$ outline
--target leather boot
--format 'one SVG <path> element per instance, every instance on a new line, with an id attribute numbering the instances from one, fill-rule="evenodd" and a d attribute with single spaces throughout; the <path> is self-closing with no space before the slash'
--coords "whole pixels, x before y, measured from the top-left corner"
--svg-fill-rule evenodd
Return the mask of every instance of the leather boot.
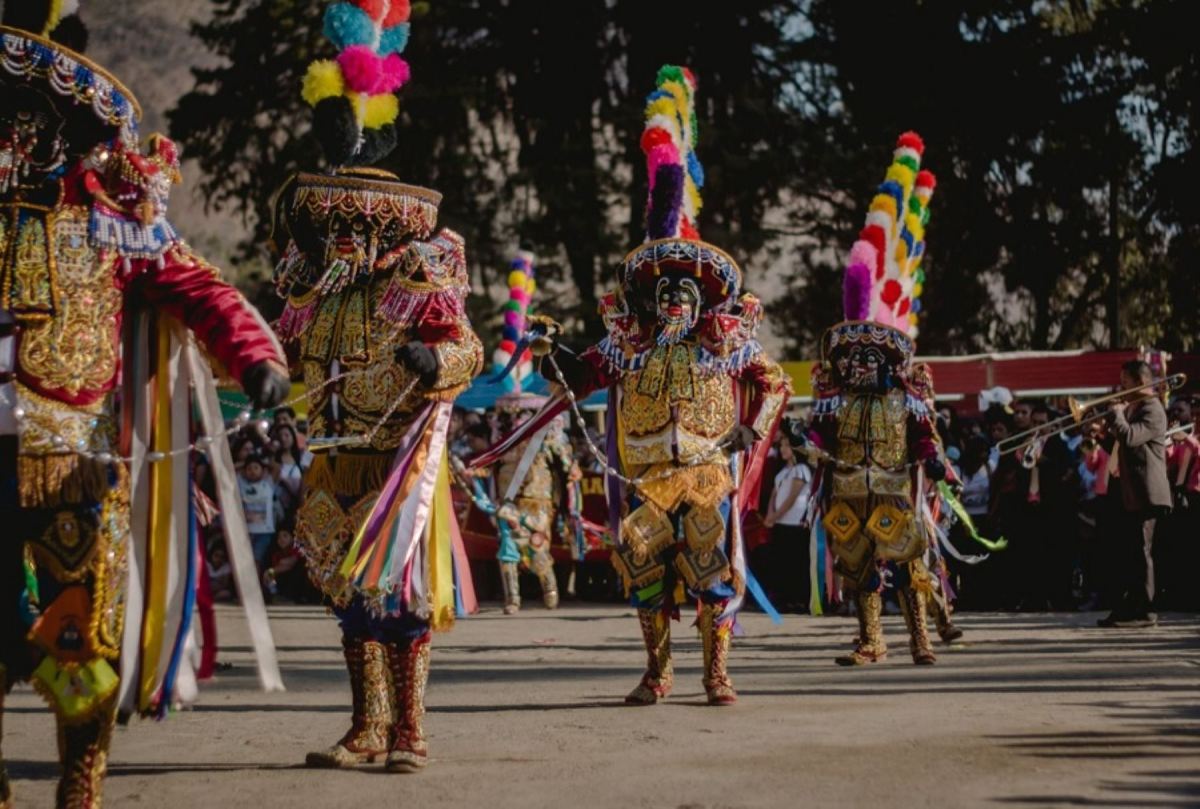
<path id="1" fill-rule="evenodd" d="M 625 697 L 626 704 L 645 705 L 653 704 L 669 695 L 673 685 L 673 668 L 671 659 L 670 636 L 670 617 L 660 609 L 637 609 L 638 617 L 647 654 L 647 668 L 638 686 Z"/>
<path id="2" fill-rule="evenodd" d="M 62 773 L 57 790 L 56 809 L 98 809 L 102 806 L 101 794 L 116 713 L 116 696 L 101 704 L 94 716 L 84 722 L 67 722 L 58 717 L 58 743 Z"/>
<path id="3" fill-rule="evenodd" d="M 854 597 L 857 610 L 857 618 L 859 626 L 859 633 L 854 651 L 834 659 L 837 664 L 843 666 L 860 666 L 886 659 L 887 648 L 882 635 L 882 596 L 877 592 L 869 592 L 855 591 Z"/>
<path id="4" fill-rule="evenodd" d="M 392 718 L 391 688 L 388 679 L 388 668 L 383 644 L 368 640 L 343 638 L 343 647 L 352 690 L 352 723 L 350 728 L 338 742 L 327 750 L 308 753 L 305 766 L 321 768 L 343 768 L 373 762 L 387 754 L 389 725 Z"/>
<path id="5" fill-rule="evenodd" d="M 950 643 L 961 638 L 964 633 L 952 620 L 949 607 L 941 597 L 927 597 L 928 610 L 933 616 L 938 635 L 944 643 Z"/>
<path id="6" fill-rule="evenodd" d="M 542 587 L 544 603 L 547 609 L 556 609 L 559 604 L 559 595 L 553 560 L 548 549 L 543 549 L 535 558 L 535 564 L 539 581 Z"/>
<path id="7" fill-rule="evenodd" d="M 386 643 L 387 658 L 392 677 L 394 700 L 396 709 L 390 748 L 386 762 L 386 769 L 390 772 L 410 773 L 425 768 L 427 761 L 427 745 L 423 734 L 424 698 L 429 674 L 431 635 L 429 631 L 406 644 Z"/>
<path id="8" fill-rule="evenodd" d="M 724 608 L 724 604 L 701 604 L 699 626 L 703 646 L 704 668 L 703 683 L 709 704 L 721 706 L 730 705 L 736 702 L 737 696 L 727 672 L 727 661 L 731 642 L 732 622 L 719 623 L 718 619 Z"/>
<path id="9" fill-rule="evenodd" d="M 521 604 L 518 565 L 514 562 L 502 562 L 500 564 L 500 574 L 504 598 L 504 604 L 503 611 L 505 615 L 514 614 L 520 610 Z"/>
<path id="10" fill-rule="evenodd" d="M 900 588 L 897 592 L 900 605 L 910 636 L 909 646 L 913 661 L 916 665 L 931 665 L 937 660 L 933 652 L 927 630 L 926 613 L 926 593 L 912 586 Z"/>

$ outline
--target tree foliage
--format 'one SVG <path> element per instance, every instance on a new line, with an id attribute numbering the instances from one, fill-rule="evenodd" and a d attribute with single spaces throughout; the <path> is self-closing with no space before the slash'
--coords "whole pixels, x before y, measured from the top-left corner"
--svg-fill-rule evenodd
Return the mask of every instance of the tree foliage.
<path id="1" fill-rule="evenodd" d="M 817 337 L 840 310 L 840 266 L 899 132 L 916 128 L 928 142 L 926 164 L 937 173 L 921 340 L 924 353 L 1150 342 L 1177 349 L 1193 346 L 1198 330 L 1200 235 L 1196 108 L 1200 83 L 1196 52 L 1181 35 L 1188 18 L 1185 0 L 994 0 L 965 4 L 910 0 L 754 0 L 686 5 L 652 0 L 436 0 L 413 5 L 412 81 L 402 92 L 401 145 L 387 162 L 402 178 L 443 191 L 442 220 L 466 235 L 476 280 L 500 284 L 510 252 L 520 243 L 540 254 L 541 270 L 575 294 L 538 301 L 551 314 L 574 316 L 584 331 L 595 334 L 594 299 L 625 250 L 640 240 L 645 181 L 638 147 L 642 100 L 662 62 L 687 63 L 700 75 L 701 157 L 709 174 L 700 226 L 705 236 L 744 260 L 751 287 L 769 262 L 786 266 L 789 285 L 773 308 L 775 328 L 796 356 L 810 356 Z M 210 203 L 244 210 L 257 222 L 255 251 L 269 231 L 269 194 L 294 170 L 320 165 L 297 88 L 306 63 L 329 50 L 319 33 L 323 0 L 213 0 L 214 17 L 194 31 L 226 64 L 196 73 L 196 86 L 171 114 L 171 132 L 200 163 Z M 1113 300 L 1119 303 L 1120 331 L 1111 335 Z"/>

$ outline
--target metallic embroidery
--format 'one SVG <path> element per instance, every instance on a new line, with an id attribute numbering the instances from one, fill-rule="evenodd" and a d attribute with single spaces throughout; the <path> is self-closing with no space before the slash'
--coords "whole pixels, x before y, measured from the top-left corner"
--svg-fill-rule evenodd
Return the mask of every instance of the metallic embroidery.
<path id="1" fill-rule="evenodd" d="M 48 314 L 53 311 L 54 303 L 53 276 L 54 272 L 53 257 L 47 245 L 46 226 L 39 216 L 26 214 L 27 219 L 19 220 L 9 283 L 9 288 L 5 290 L 7 306 L 23 314 Z"/>
<path id="2" fill-rule="evenodd" d="M 114 378 L 117 368 L 116 319 L 121 309 L 122 294 L 114 285 L 113 272 L 117 256 L 114 252 L 102 262 L 86 243 L 87 214 L 83 208 L 72 207 L 61 210 L 55 218 L 52 236 L 57 262 L 59 305 L 52 318 L 34 321 L 25 325 L 20 344 L 21 368 L 46 388 L 58 388 L 73 396 L 83 390 L 101 388 Z"/>

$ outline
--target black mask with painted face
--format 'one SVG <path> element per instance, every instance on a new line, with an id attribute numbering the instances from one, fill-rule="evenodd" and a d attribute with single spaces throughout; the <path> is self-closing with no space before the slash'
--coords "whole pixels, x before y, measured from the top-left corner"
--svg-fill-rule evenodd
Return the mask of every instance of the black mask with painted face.
<path id="1" fill-rule="evenodd" d="M 855 346 L 837 361 L 837 371 L 843 385 L 849 389 L 865 391 L 882 391 L 893 385 L 893 376 L 892 369 L 883 351 L 874 345 Z"/>
<path id="2" fill-rule="evenodd" d="M 699 288 L 693 279 L 665 276 L 658 280 L 654 304 L 655 308 L 655 316 L 659 327 L 657 340 L 659 344 L 674 344 L 691 332 L 699 318 L 700 302 Z"/>

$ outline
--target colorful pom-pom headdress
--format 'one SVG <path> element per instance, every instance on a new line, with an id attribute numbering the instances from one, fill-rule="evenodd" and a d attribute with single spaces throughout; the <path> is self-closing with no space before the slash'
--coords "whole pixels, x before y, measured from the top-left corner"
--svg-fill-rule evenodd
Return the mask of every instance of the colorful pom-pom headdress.
<path id="1" fill-rule="evenodd" d="M 320 255 L 312 236 L 329 233 L 335 218 L 359 220 L 379 245 L 429 237 L 435 229 L 441 195 L 436 191 L 400 182 L 394 173 L 370 166 L 393 150 L 397 141 L 395 123 L 400 106 L 395 93 L 409 80 L 410 70 L 401 55 L 408 41 L 410 0 L 357 0 L 329 4 L 323 18 L 323 35 L 340 51 L 335 58 L 312 61 L 303 78 L 300 95 L 314 110 L 313 129 L 332 171 L 326 174 L 301 172 L 288 180 L 275 196 L 272 240 L 284 255 L 275 277 L 280 284 L 309 272 L 313 264 L 321 265 L 316 272 L 328 274 L 329 256 Z M 354 281 L 357 272 L 338 272 L 336 280 L 323 277 L 318 285 L 334 290 Z M 372 255 L 362 267 L 390 266 L 388 254 Z"/>
<path id="2" fill-rule="evenodd" d="M 695 107 L 696 78 L 688 68 L 666 64 L 658 71 L 655 90 L 646 98 L 645 123 L 640 145 L 645 156 L 649 188 L 646 210 L 646 242 L 629 253 L 623 261 L 621 282 L 626 295 L 652 295 L 659 276 L 675 274 L 694 278 L 701 290 L 706 308 L 719 308 L 732 305 L 740 293 L 742 277 L 739 266 L 727 253 L 701 240 L 696 223 L 702 204 L 700 191 L 704 183 L 704 173 L 695 151 L 698 135 Z"/>
<path id="3" fill-rule="evenodd" d="M 493 354 L 493 369 L 500 377 L 505 390 L 520 393 L 522 389 L 522 381 L 532 374 L 532 356 L 528 348 L 523 348 L 519 345 L 526 330 L 526 322 L 536 285 L 533 253 L 519 250 L 511 263 L 508 276 L 509 298 L 503 308 L 503 323 L 501 329 L 501 339 Z M 519 350 L 521 354 L 510 373 L 504 373 L 513 359 L 513 353 Z"/>
<path id="4" fill-rule="evenodd" d="M 323 34 L 340 51 L 335 59 L 320 59 L 310 64 L 303 80 L 302 97 L 314 110 L 314 129 L 330 162 L 335 166 L 371 164 L 390 152 L 396 144 L 395 122 L 400 105 L 395 94 L 410 78 L 409 66 L 401 56 L 408 42 L 410 6 L 409 0 L 355 0 L 351 2 L 336 2 L 327 7 L 323 20 Z"/>
<path id="5" fill-rule="evenodd" d="M 827 330 L 822 346 L 824 357 L 829 360 L 853 345 L 869 343 L 883 348 L 899 365 L 911 361 L 918 324 L 924 280 L 921 261 L 925 251 L 925 229 L 929 220 L 929 202 L 936 184 L 934 174 L 920 168 L 925 144 L 916 132 L 905 132 L 899 139 L 884 180 L 871 202 L 865 225 L 850 251 L 843 282 L 844 321 Z"/>

